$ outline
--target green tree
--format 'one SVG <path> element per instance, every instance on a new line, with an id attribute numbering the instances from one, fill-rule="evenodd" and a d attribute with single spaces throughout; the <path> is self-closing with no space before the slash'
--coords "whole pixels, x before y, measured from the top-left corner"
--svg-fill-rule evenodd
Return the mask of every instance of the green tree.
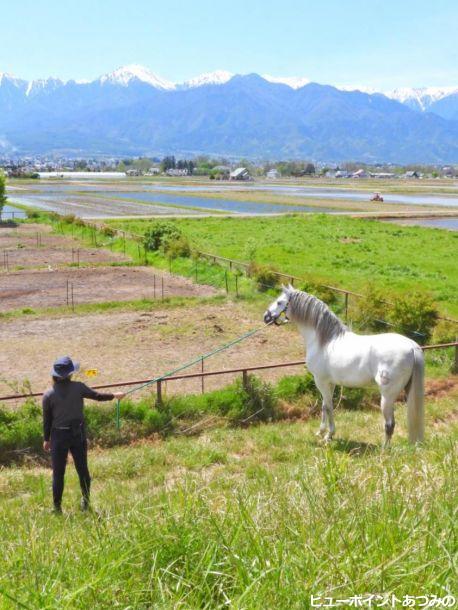
<path id="1" fill-rule="evenodd" d="M 3 208 L 7 201 L 6 192 L 6 179 L 4 174 L 0 172 L 0 221 Z"/>

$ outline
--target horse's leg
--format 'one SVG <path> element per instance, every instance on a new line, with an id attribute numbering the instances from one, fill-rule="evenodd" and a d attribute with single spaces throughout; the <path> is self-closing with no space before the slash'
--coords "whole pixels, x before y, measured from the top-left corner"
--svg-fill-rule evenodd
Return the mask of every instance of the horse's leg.
<path id="1" fill-rule="evenodd" d="M 323 434 L 326 429 L 326 422 L 328 422 L 328 432 L 325 437 L 325 440 L 330 441 L 335 433 L 335 428 L 333 412 L 333 406 L 332 399 L 335 387 L 332 383 L 315 378 L 315 383 L 322 395 L 323 400 L 322 407 L 322 418 L 318 434 Z"/>
<path id="2" fill-rule="evenodd" d="M 323 400 L 322 407 L 322 411 L 321 422 L 318 430 L 315 435 L 320 437 L 323 436 L 326 431 L 326 425 L 327 419 L 325 406 Z"/>
<path id="3" fill-rule="evenodd" d="M 389 392 L 388 394 L 382 393 L 381 398 L 381 408 L 385 421 L 385 441 L 384 446 L 386 449 L 389 445 L 394 431 L 395 426 L 394 407 L 395 398 Z"/>

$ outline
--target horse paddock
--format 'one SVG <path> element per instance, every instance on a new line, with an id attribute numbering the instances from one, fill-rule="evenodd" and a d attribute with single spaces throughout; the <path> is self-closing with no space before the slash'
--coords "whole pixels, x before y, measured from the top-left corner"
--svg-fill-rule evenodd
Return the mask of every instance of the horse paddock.
<path id="1" fill-rule="evenodd" d="M 84 314 L 67 314 L 13 318 L 0 321 L 0 338 L 2 345 L 0 356 L 0 393 L 3 395 L 22 390 L 26 379 L 35 393 L 43 390 L 49 383 L 49 368 L 56 357 L 67 353 L 81 362 L 82 369 L 98 369 L 97 378 L 86 379 L 82 372 L 81 379 L 97 384 L 149 378 L 168 371 L 213 349 L 262 324 L 257 314 L 238 303 L 209 303 L 192 306 L 172 306 L 132 311 L 115 311 Z M 264 331 L 213 357 L 204 363 L 205 371 L 235 368 L 304 359 L 303 347 L 297 333 L 286 327 L 266 327 Z M 202 390 L 201 380 L 197 379 L 165 383 L 164 393 L 198 392 Z M 235 376 L 225 375 L 204 379 L 205 391 L 228 384 Z M 263 371 L 262 377 L 271 381 L 289 373 L 298 373 L 298 368 Z M 200 363 L 185 372 L 197 372 L 201 370 Z M 17 353 L 22 356 L 18 362 Z"/>

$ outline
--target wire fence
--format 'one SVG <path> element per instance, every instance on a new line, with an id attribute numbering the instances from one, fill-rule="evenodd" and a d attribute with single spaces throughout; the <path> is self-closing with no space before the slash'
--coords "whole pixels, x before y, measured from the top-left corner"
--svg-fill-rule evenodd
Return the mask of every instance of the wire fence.
<path id="1" fill-rule="evenodd" d="M 266 300 L 272 296 L 272 286 L 250 277 L 250 263 L 198 250 L 193 252 L 194 258 L 185 266 L 182 261 L 176 261 L 172 257 L 168 258 L 167 271 L 172 274 L 177 271 L 178 275 L 186 276 L 195 282 L 209 284 L 230 294 L 240 297 L 267 292 Z M 89 240 L 94 247 L 103 247 L 113 249 L 119 249 L 126 255 L 130 241 L 136 244 L 135 256 L 139 264 L 149 265 L 151 253 L 146 248 L 143 235 L 120 229 L 116 229 L 103 223 L 91 224 L 77 221 L 71 224 L 71 234 Z M 344 288 L 317 282 L 316 287 L 329 291 L 335 296 L 335 301 L 331 306 L 351 327 L 355 326 L 355 320 L 351 313 L 356 307 L 358 300 L 364 298 L 363 294 Z M 367 330 L 369 322 L 375 323 L 378 327 L 405 333 L 406 329 L 400 328 L 392 322 L 379 317 L 375 318 L 367 317 L 366 324 L 357 324 L 356 329 L 362 331 Z M 300 287 L 308 283 L 308 278 L 273 270 L 272 274 L 280 282 L 288 283 Z M 427 335 L 418 329 L 409 328 L 408 333 L 421 343 L 427 339 Z M 458 320 L 440 315 L 438 319 L 458 326 Z M 209 267 L 222 268 L 222 272 L 209 273 Z M 58 221 L 58 229 L 64 234 L 64 222 Z M 204 265 L 199 266 L 200 261 L 205 261 Z M 390 301 L 385 301 L 388 306 L 392 305 Z"/>
<path id="2" fill-rule="evenodd" d="M 223 289 L 226 293 L 241 297 L 266 292 L 266 300 L 272 296 L 272 286 L 250 277 L 250 263 L 245 262 L 202 251 L 195 251 L 187 263 L 168 257 L 167 270 L 172 276 L 176 270 L 178 276 L 186 276 L 195 282 L 211 285 L 219 290 Z M 61 233 L 70 233 L 74 238 L 89 241 L 90 245 L 96 248 L 106 248 L 135 256 L 136 264 L 146 266 L 150 264 L 152 255 L 145 246 L 143 235 L 117 229 L 105 224 L 92 224 L 76 219 L 66 222 L 61 219 L 54 222 L 55 228 Z M 342 316 L 346 324 L 354 325 L 355 321 L 352 314 L 359 299 L 365 297 L 361 293 L 327 284 L 315 284 L 320 288 L 330 292 L 334 297 L 333 309 Z M 19 261 L 23 261 L 23 266 L 27 266 L 27 249 L 15 250 L 9 249 L 3 251 L 3 269 L 8 272 L 17 267 Z M 299 287 L 307 283 L 307 278 L 272 270 L 271 274 L 280 282 L 290 283 Z M 153 274 L 150 298 L 157 299 L 159 292 L 163 300 L 165 291 L 164 285 L 164 276 L 160 278 L 160 288 L 157 284 L 159 279 Z M 82 263 L 80 248 L 72 248 L 68 253 L 67 265 L 79 267 Z M 376 323 L 378 327 L 402 331 L 392 321 L 379 318 L 367 318 L 367 323 Z M 65 303 L 74 311 L 76 294 L 74 282 L 69 292 L 74 298 L 69 300 L 67 286 Z M 421 343 L 428 337 L 418 329 L 409 329 L 409 333 Z M 36 248 L 40 248 L 43 244 L 41 233 L 36 234 Z M 439 315 L 439 319 L 458 325 L 458 320 Z M 358 330 L 366 330 L 367 326 L 359 324 Z M 86 302 L 81 295 L 80 302 Z M 169 297 L 174 295 L 169 291 Z M 386 305 L 393 305 L 387 301 Z"/>

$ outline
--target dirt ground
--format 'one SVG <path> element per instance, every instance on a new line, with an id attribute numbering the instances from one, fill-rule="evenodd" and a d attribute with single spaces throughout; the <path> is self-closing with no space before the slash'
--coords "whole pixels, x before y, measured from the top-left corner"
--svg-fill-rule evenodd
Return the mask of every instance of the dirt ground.
<path id="1" fill-rule="evenodd" d="M 211 296 L 217 294 L 217 290 L 209 286 L 194 284 L 188 279 L 144 267 L 122 267 L 69 268 L 62 270 L 23 271 L 0 274 L 0 311 L 8 311 L 27 308 L 35 309 L 71 305 L 71 293 L 73 287 L 73 300 L 74 304 L 137 300 L 145 298 L 149 299 L 176 296 Z M 67 300 L 67 285 L 68 289 L 68 303 Z"/>
<path id="2" fill-rule="evenodd" d="M 12 319 L 0 321 L 0 394 L 4 395 L 20 391 L 26 381 L 30 382 L 33 391 L 41 391 L 49 385 L 50 366 L 56 357 L 67 354 L 80 361 L 82 369 L 98 369 L 98 375 L 90 379 L 80 372 L 80 378 L 93 385 L 132 379 L 143 379 L 162 374 L 247 332 L 262 325 L 259 315 L 248 313 L 243 304 L 208 304 L 191 307 L 179 307 L 140 312 L 116 312 L 54 317 Z M 266 327 L 262 332 L 204 362 L 205 370 L 216 370 L 302 359 L 304 354 L 299 334 L 288 327 Z M 201 391 L 201 380 L 168 382 L 163 390 L 167 393 Z M 289 373 L 298 373 L 300 366 L 289 369 L 276 369 L 263 373 L 262 377 L 273 380 Z M 206 378 L 205 390 L 221 387 L 232 379 L 228 376 Z M 200 363 L 185 372 L 197 372 L 202 367 Z"/>
<path id="3" fill-rule="evenodd" d="M 7 252 L 9 269 L 14 271 L 19 266 L 24 268 L 47 267 L 54 268 L 71 264 L 95 264 L 127 261 L 128 257 L 122 254 L 111 252 L 107 249 L 81 247 L 79 242 L 68 237 L 54 234 L 50 226 L 39 224 L 20 224 L 15 227 L 0 227 L 0 273 L 7 270 L 5 251 Z"/>

